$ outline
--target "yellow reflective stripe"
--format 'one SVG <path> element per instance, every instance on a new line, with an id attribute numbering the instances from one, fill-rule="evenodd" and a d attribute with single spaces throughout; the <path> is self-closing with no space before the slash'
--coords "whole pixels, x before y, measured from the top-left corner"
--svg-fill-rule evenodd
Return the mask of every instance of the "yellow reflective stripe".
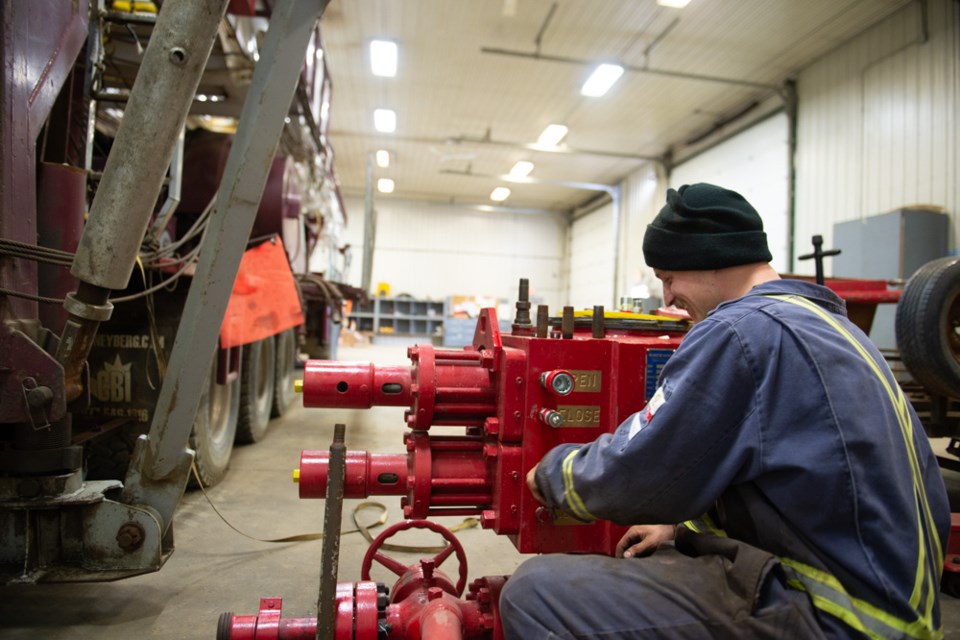
<path id="1" fill-rule="evenodd" d="M 715 535 L 722 537 L 727 537 L 726 532 L 712 521 L 711 517 L 705 513 L 701 518 L 704 523 L 709 530 Z"/>
<path id="2" fill-rule="evenodd" d="M 780 557 L 788 576 L 788 586 L 806 591 L 811 597 L 815 606 L 839 618 L 852 627 L 873 637 L 890 637 L 876 628 L 878 624 L 895 631 L 900 635 L 904 635 L 921 640 L 935 640 L 943 637 L 942 630 L 933 629 L 931 620 L 921 618 L 908 622 L 890 614 L 864 600 L 851 596 L 832 574 L 789 558 Z M 862 616 L 866 617 L 871 624 L 866 626 Z M 837 600 L 842 600 L 850 606 L 846 607 Z"/>
<path id="3" fill-rule="evenodd" d="M 728 537 L 725 531 L 714 523 L 708 514 L 705 513 L 697 519 L 693 519 L 680 523 L 685 527 L 696 533 L 703 533 L 707 531 L 719 537 Z"/>
<path id="4" fill-rule="evenodd" d="M 916 497 L 921 503 L 929 533 L 936 532 L 936 527 L 920 478 L 921 474 L 913 441 L 913 429 L 905 397 L 898 384 L 892 388 L 877 364 L 859 341 L 855 338 L 839 323 L 825 311 L 806 299 L 794 296 L 786 296 L 770 295 L 770 297 L 785 301 L 807 309 L 819 316 L 841 334 L 855 349 L 873 371 L 890 398 L 899 422 L 912 472 Z M 930 540 L 936 550 L 937 566 L 942 565 L 943 557 L 938 536 L 930 534 Z M 922 531 L 920 531 L 920 544 L 922 548 Z M 921 548 L 921 553 L 925 556 L 925 551 Z"/>
<path id="5" fill-rule="evenodd" d="M 697 526 L 697 520 L 689 520 L 681 523 L 681 525 L 692 531 L 696 533 L 700 533 L 704 532 Z"/>
<path id="6" fill-rule="evenodd" d="M 876 610 L 875 618 L 884 619 L 884 623 L 907 632 L 907 628 L 918 627 L 925 635 L 912 635 L 912 637 L 939 637 L 933 628 L 932 615 L 936 590 L 932 573 L 927 570 L 927 552 L 924 543 L 925 537 L 933 545 L 936 562 L 934 572 L 943 562 L 942 550 L 936 534 L 936 528 L 923 485 L 916 451 L 913 442 L 913 426 L 904 396 L 899 386 L 892 387 L 876 362 L 859 341 L 828 313 L 813 303 L 803 298 L 792 296 L 769 295 L 769 296 L 807 309 L 825 321 L 850 343 L 875 374 L 888 395 L 898 420 L 912 475 L 915 502 L 918 544 L 918 560 L 914 586 L 909 602 L 917 612 L 919 619 L 913 623 L 907 623 L 881 611 L 863 601 L 859 601 L 865 606 Z M 846 594 L 839 582 L 829 574 L 825 574 L 835 584 L 834 588 Z M 923 613 L 918 610 L 925 594 L 926 600 Z M 925 523 L 927 536 L 923 535 Z M 856 607 L 857 602 L 851 599 Z"/>
<path id="7" fill-rule="evenodd" d="M 586 508 L 582 500 L 574 488 L 572 468 L 573 464 L 573 458 L 580 449 L 573 449 L 564 459 L 562 465 L 562 472 L 564 484 L 564 497 L 573 514 L 582 520 L 596 520 L 596 517 L 591 514 Z"/>

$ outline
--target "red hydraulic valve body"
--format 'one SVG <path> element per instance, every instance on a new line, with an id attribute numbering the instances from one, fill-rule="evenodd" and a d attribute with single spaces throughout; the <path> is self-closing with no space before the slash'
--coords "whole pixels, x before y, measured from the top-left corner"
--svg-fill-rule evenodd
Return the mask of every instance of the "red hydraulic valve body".
<path id="1" fill-rule="evenodd" d="M 542 338 L 531 328 L 515 327 L 513 334 L 500 334 L 494 309 L 484 309 L 478 323 L 473 345 L 462 350 L 438 349 L 422 344 L 409 349 L 411 367 L 380 367 L 367 363 L 308 361 L 303 379 L 304 405 L 308 407 L 369 407 L 373 405 L 407 406 L 406 453 L 385 455 L 352 450 L 347 456 L 345 498 L 363 498 L 373 495 L 401 495 L 405 518 L 451 515 L 479 515 L 482 526 L 509 537 L 522 553 L 570 552 L 611 554 L 624 529 L 604 520 L 586 525 L 540 505 L 525 486 L 525 475 L 551 448 L 564 443 L 585 443 L 613 430 L 631 414 L 640 411 L 655 391 L 660 369 L 679 344 L 687 324 L 660 320 L 609 320 L 598 338 L 595 325 L 578 325 L 563 339 L 557 321 Z M 323 498 L 326 492 L 327 451 L 302 451 L 299 483 L 301 498 Z M 437 435 L 435 426 L 466 428 Z"/>

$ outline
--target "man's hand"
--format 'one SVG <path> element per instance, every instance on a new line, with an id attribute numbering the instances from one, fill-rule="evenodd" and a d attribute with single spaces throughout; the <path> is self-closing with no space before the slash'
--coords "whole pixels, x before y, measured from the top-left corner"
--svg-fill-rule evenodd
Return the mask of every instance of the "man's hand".
<path id="1" fill-rule="evenodd" d="M 536 483 L 536 473 L 539 463 L 529 470 L 526 476 L 526 484 L 537 501 L 546 506 L 547 502 L 541 493 Z"/>
<path id="2" fill-rule="evenodd" d="M 651 554 L 661 542 L 669 541 L 674 539 L 676 531 L 675 525 L 637 525 L 630 527 L 617 544 L 616 551 L 616 558 L 629 558 Z"/>

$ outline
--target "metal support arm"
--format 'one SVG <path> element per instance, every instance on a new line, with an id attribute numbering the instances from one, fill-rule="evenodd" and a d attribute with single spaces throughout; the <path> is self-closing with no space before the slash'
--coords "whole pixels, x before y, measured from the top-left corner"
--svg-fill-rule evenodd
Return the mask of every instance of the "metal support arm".
<path id="1" fill-rule="evenodd" d="M 208 365 L 217 346 L 220 327 L 278 142 L 294 93 L 309 40 L 328 0 L 313 2 L 281 0 L 274 6 L 262 53 L 256 67 L 228 160 L 173 348 L 149 433 L 142 445 L 144 457 L 136 459 L 126 480 L 122 501 L 129 504 L 176 505 L 163 497 L 173 475 L 180 487 L 185 484 L 184 459 L 192 454 L 185 447 L 210 369 Z M 172 510 L 161 514 L 167 527 L 173 516 Z"/>

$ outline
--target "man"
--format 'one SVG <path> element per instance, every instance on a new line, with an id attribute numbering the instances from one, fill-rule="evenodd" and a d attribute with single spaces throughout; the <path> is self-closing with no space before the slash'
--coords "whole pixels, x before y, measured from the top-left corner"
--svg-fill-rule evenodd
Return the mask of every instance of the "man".
<path id="1" fill-rule="evenodd" d="M 846 317 L 843 301 L 826 288 L 800 281 L 780 279 L 768 263 L 771 259 L 759 214 L 739 193 L 699 183 L 668 191 L 666 204 L 646 230 L 643 257 L 663 284 L 665 302 L 687 310 L 696 323 L 663 370 L 657 391 L 646 408 L 591 444 L 557 446 L 531 471 L 526 481 L 539 501 L 585 520 L 601 518 L 621 523 L 685 523 L 632 526 L 617 548 L 617 557 L 553 555 L 529 559 L 507 583 L 500 600 L 507 638 L 941 638 L 938 592 L 950 513 L 942 478 L 920 422 L 876 348 Z"/>

